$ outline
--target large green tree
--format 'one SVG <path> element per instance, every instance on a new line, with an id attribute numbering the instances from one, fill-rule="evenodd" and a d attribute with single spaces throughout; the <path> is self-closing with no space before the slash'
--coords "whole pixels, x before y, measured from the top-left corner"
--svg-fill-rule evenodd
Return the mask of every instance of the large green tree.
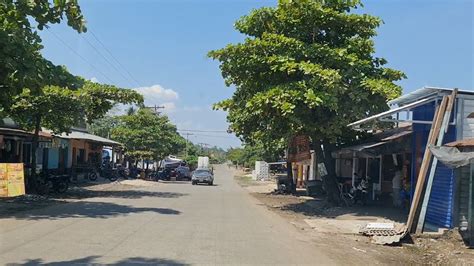
<path id="1" fill-rule="evenodd" d="M 58 134 L 70 132 L 71 128 L 85 122 L 90 122 L 96 119 L 100 119 L 116 104 L 143 104 L 143 96 L 135 91 L 127 89 L 121 89 L 111 85 L 107 85 L 99 84 L 88 81 L 83 81 L 83 86 L 78 89 L 71 89 L 66 87 L 52 86 L 46 86 L 37 90 L 24 89 L 19 95 L 13 97 L 13 102 L 6 111 L 8 115 L 12 118 L 24 129 L 33 131 L 34 133 L 32 144 L 32 182 L 35 183 L 36 156 L 36 152 L 38 145 L 39 133 L 43 127 L 48 129 Z"/>
<path id="2" fill-rule="evenodd" d="M 376 35 L 376 29 L 382 22 L 380 18 L 368 14 L 352 13 L 353 9 L 360 7 L 361 3 L 357 0 L 279 0 L 277 6 L 257 9 L 237 21 L 234 27 L 240 32 L 248 36 L 243 43 L 231 44 L 222 49 L 209 52 L 209 56 L 219 61 L 222 74 L 227 85 L 234 85 L 236 89 L 232 97 L 215 105 L 215 108 L 227 110 L 231 129 L 247 143 L 262 143 L 269 148 L 276 143 L 287 142 L 290 137 L 299 134 L 306 134 L 312 137 L 313 146 L 318 152 L 318 160 L 328 163 L 329 175 L 325 180 L 326 187 L 330 190 L 331 200 L 337 201 L 337 192 L 330 152 L 340 141 L 352 133 L 345 126 L 353 121 L 387 109 L 386 101 L 401 95 L 401 88 L 394 82 L 405 77 L 402 72 L 385 67 L 387 60 L 374 56 L 374 42 L 372 38 Z"/>
<path id="3" fill-rule="evenodd" d="M 129 115 L 124 115 L 119 118 L 119 123 L 112 131 L 111 135 L 113 139 L 122 143 L 125 147 L 125 154 L 134 160 L 158 160 L 170 154 L 175 154 L 184 148 L 185 140 L 177 132 L 176 126 L 172 124 L 166 116 L 157 114 L 146 108 L 142 108 Z"/>
<path id="4" fill-rule="evenodd" d="M 37 0 L 33 1 L 23 0 L 0 0 L 0 7 L 0 112 L 11 104 L 14 96 L 20 94 L 25 87 L 33 91 L 49 85 L 69 86 L 73 86 L 76 79 L 63 68 L 53 64 L 41 55 L 42 46 L 40 37 L 37 30 L 41 30 L 51 24 L 60 23 L 66 16 L 68 25 L 78 32 L 83 32 L 86 30 L 83 16 L 76 0 Z"/>

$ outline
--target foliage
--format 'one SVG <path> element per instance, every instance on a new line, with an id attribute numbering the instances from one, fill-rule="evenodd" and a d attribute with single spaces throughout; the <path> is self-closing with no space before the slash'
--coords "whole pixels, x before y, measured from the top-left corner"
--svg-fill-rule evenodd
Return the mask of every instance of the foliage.
<path id="1" fill-rule="evenodd" d="M 143 104 L 143 96 L 134 90 L 118 88 L 112 85 L 101 84 L 93 82 L 86 81 L 84 86 L 78 92 L 82 103 L 85 116 L 89 122 L 102 117 L 117 103 L 126 104 Z"/>
<path id="2" fill-rule="evenodd" d="M 102 85 L 86 81 L 84 87 L 76 90 L 54 86 L 48 86 L 36 91 L 32 91 L 28 89 L 24 89 L 20 95 L 14 97 L 14 102 L 8 110 L 8 114 L 19 123 L 22 128 L 29 130 L 34 130 L 38 125 L 51 130 L 56 133 L 69 132 L 72 126 L 76 125 L 85 118 L 88 122 L 103 117 L 116 103 L 143 103 L 143 97 L 138 93 L 132 90 L 124 89 L 120 89 L 110 85 Z"/>
<path id="3" fill-rule="evenodd" d="M 125 147 L 125 154 L 134 159 L 145 159 L 158 160 L 170 154 L 174 154 L 181 150 L 185 144 L 185 140 L 177 132 L 176 128 L 169 120 L 166 116 L 156 114 L 147 109 L 143 108 L 130 115 L 124 115 L 119 118 L 119 124 L 112 131 L 112 138 L 117 141 L 121 142 Z"/>
<path id="4" fill-rule="evenodd" d="M 107 115 L 101 118 L 97 119 L 96 119 L 90 124 L 88 129 L 92 134 L 100 136 L 106 138 L 110 138 L 111 133 L 114 127 L 119 124 L 119 117 L 115 116 L 107 116 Z"/>
<path id="5" fill-rule="evenodd" d="M 46 0 L 27 1 L 1 0 L 0 6 L 0 111 L 12 104 L 12 98 L 23 92 L 23 89 L 27 88 L 33 91 L 49 85 L 66 86 L 71 88 L 80 86 L 80 81 L 70 74 L 62 67 L 53 65 L 51 62 L 43 58 L 40 51 L 42 49 L 41 40 L 35 28 L 41 30 L 49 24 L 60 23 L 65 15 L 67 19 L 68 25 L 80 33 L 86 30 L 83 16 L 76 0 L 56 0 L 53 2 Z"/>
<path id="6" fill-rule="evenodd" d="M 278 153 L 271 152 L 271 153 L 267 152 L 263 147 L 263 145 L 244 145 L 244 148 L 232 148 L 227 151 L 227 160 L 231 161 L 234 165 L 238 165 L 246 167 L 253 168 L 255 164 L 255 161 L 263 160 L 268 162 L 277 161 L 282 154 L 282 152 Z"/>
<path id="7" fill-rule="evenodd" d="M 309 134 L 315 140 L 326 140 L 334 143 L 348 134 L 347 123 L 387 109 L 386 101 L 400 95 L 402 89 L 393 82 L 406 77 L 402 72 L 384 67 L 386 60 L 374 56 L 374 43 L 372 39 L 376 34 L 376 28 L 383 22 L 377 17 L 349 12 L 361 5 L 359 1 L 279 0 L 277 7 L 257 9 L 237 21 L 235 26 L 238 31 L 249 36 L 243 43 L 231 44 L 219 50 L 211 51 L 208 56 L 220 62 L 221 71 L 227 85 L 234 85 L 236 90 L 232 97 L 216 104 L 215 108 L 227 111 L 231 129 L 248 144 L 263 143 L 265 147 L 281 147 L 290 136 L 299 133 Z"/>
<path id="8" fill-rule="evenodd" d="M 77 121 L 81 119 L 81 105 L 78 95 L 74 91 L 55 86 L 47 86 L 39 93 L 34 93 L 30 90 L 26 89 L 19 95 L 14 98 L 14 103 L 9 110 L 9 114 L 15 121 L 19 123 L 22 128 L 29 130 L 35 130 L 37 123 L 41 126 L 45 127 L 57 133 L 68 132 L 72 126 L 76 124 Z"/>

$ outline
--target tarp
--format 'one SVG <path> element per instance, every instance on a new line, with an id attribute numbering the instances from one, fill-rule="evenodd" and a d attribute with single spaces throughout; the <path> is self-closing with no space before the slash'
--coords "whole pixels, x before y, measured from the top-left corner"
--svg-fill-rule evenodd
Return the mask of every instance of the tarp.
<path id="1" fill-rule="evenodd" d="M 429 148 L 433 155 L 441 162 L 447 166 L 451 168 L 456 168 L 464 166 L 469 165 L 471 160 L 474 160 L 474 152 L 460 152 L 457 148 L 453 147 L 445 147 L 447 146 L 438 147 L 430 144 Z"/>

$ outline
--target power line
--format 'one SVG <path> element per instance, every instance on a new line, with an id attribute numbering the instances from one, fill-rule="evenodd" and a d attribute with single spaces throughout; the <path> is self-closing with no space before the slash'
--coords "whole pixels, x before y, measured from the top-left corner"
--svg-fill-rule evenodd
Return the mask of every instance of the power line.
<path id="1" fill-rule="evenodd" d="M 97 68 L 85 58 L 73 49 L 67 42 L 63 40 L 55 33 L 47 28 L 46 28 L 53 36 L 66 46 L 69 50 L 75 54 L 80 58 L 92 68 L 104 77 L 111 83 L 114 83 L 110 78 Z"/>
<path id="2" fill-rule="evenodd" d="M 201 132 L 218 133 L 223 133 L 230 134 L 229 132 L 221 130 L 201 130 L 185 129 L 178 129 L 178 131 L 187 132 Z"/>
<path id="3" fill-rule="evenodd" d="M 209 137 L 216 138 L 226 138 L 230 139 L 235 137 L 229 136 L 222 136 L 214 135 L 198 134 L 192 134 L 195 136 Z"/>
<path id="4" fill-rule="evenodd" d="M 89 31 L 93 37 L 104 49 L 118 64 L 118 65 L 122 67 L 122 68 L 131 78 L 139 87 L 143 87 L 140 84 L 133 76 L 120 62 L 100 40 L 94 33 L 92 30 L 89 30 Z"/>
<path id="5" fill-rule="evenodd" d="M 127 81 L 131 81 L 134 82 L 129 78 L 128 78 L 113 64 L 93 45 L 85 36 L 81 35 L 80 35 L 87 43 L 87 44 L 95 50 L 99 56 L 100 56 L 118 73 Z"/>

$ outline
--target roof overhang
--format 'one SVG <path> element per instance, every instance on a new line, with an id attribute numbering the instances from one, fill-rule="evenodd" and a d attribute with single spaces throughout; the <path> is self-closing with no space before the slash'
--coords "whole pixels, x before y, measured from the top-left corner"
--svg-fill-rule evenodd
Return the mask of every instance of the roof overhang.
<path id="1" fill-rule="evenodd" d="M 452 94 L 453 88 L 430 87 L 426 86 L 422 88 L 406 94 L 388 102 L 387 104 L 393 108 L 389 110 L 360 120 L 347 125 L 358 130 L 362 124 L 374 121 L 397 122 L 408 122 L 420 124 L 431 124 L 433 121 L 417 121 L 412 119 L 408 119 L 409 113 L 410 110 L 417 107 L 442 98 L 443 96 Z M 457 98 L 463 98 L 474 99 L 474 90 L 458 90 Z M 397 117 L 396 119 L 386 119 L 389 117 L 403 112 L 407 112 L 407 120 L 402 120 Z M 450 125 L 454 125 L 456 123 L 451 121 Z"/>
<path id="2" fill-rule="evenodd" d="M 434 96 L 438 97 L 442 97 L 442 96 L 451 94 L 454 88 L 450 88 L 434 87 L 426 86 L 414 91 L 403 95 L 395 99 L 388 102 L 389 105 L 394 105 L 401 106 L 426 98 Z M 460 96 L 465 95 L 469 95 L 474 96 L 474 90 L 466 90 L 458 89 L 458 95 Z"/>
<path id="3" fill-rule="evenodd" d="M 95 135 L 80 131 L 75 131 L 73 130 L 72 132 L 59 134 L 54 136 L 65 139 L 67 139 L 84 140 L 99 143 L 105 145 L 112 146 L 116 146 L 121 145 L 120 143 L 112 140 Z"/>
<path id="4" fill-rule="evenodd" d="M 425 98 L 400 107 L 394 108 L 384 112 L 365 118 L 352 123 L 348 125 L 348 127 L 359 128 L 360 128 L 360 125 L 373 121 L 379 121 L 382 119 L 393 115 L 404 111 L 409 111 L 412 109 L 425 104 L 436 100 L 437 99 L 436 95 L 431 97 Z"/>

